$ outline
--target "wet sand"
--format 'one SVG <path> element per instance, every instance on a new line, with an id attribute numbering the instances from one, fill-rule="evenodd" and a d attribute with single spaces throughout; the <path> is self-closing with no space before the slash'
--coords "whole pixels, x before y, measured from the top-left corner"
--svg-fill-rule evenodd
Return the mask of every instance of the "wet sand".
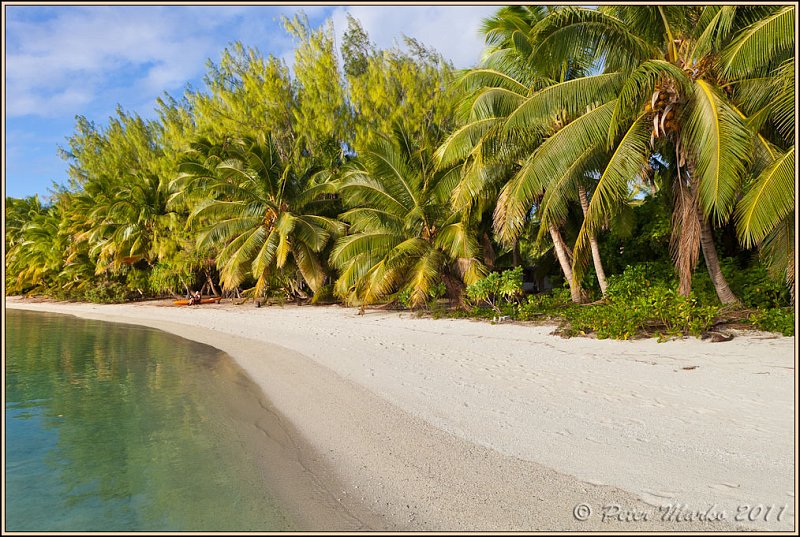
<path id="1" fill-rule="evenodd" d="M 6 306 L 69 313 L 83 317 L 151 326 L 213 346 L 230 354 L 264 392 L 264 403 L 276 420 L 259 433 L 279 440 L 302 471 L 286 474 L 286 497 L 306 519 L 307 529 L 442 530 L 711 530 L 744 528 L 735 518 L 740 505 L 776 505 L 765 521 L 747 521 L 753 510 L 738 513 L 748 528 L 791 530 L 794 526 L 794 339 L 754 333 L 721 344 L 696 340 L 615 342 L 579 338 L 566 340 L 550 335 L 551 328 L 451 320 L 415 319 L 412 315 L 373 311 L 358 317 L 356 310 L 337 307 L 252 308 L 252 304 L 175 308 L 164 302 L 106 306 L 22 301 L 10 298 Z M 321 506 L 310 505 L 302 490 L 314 490 Z M 295 487 L 299 474 L 312 486 Z M 704 517 L 725 519 L 706 524 Z"/>

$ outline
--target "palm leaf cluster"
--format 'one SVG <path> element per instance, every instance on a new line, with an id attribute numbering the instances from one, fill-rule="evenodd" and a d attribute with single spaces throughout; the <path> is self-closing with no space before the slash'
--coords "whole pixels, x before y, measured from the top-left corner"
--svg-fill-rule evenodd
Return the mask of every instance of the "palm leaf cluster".
<path id="1" fill-rule="evenodd" d="M 451 299 L 459 302 L 465 287 L 483 277 L 501 256 L 511 255 L 517 265 L 521 248 L 553 252 L 575 302 L 585 301 L 592 276 L 605 296 L 604 237 L 648 192 L 670 218 L 670 251 L 679 280 L 679 293 L 690 294 L 695 267 L 703 259 L 722 303 L 737 302 L 721 271 L 715 237 L 731 228 L 742 249 L 757 249 L 794 292 L 795 144 L 795 10 L 793 6 L 610 5 L 601 7 L 507 6 L 483 22 L 486 47 L 480 64 L 451 80 L 452 69 L 443 60 L 411 39 L 412 54 L 377 51 L 354 19 L 345 39 L 345 74 L 338 71 L 330 25 L 314 32 L 300 18 L 288 24 L 301 42 L 294 80 L 283 62 L 237 44 L 208 75 L 210 94 L 187 92 L 186 102 L 160 101 L 160 123 L 119 112 L 104 131 L 81 117 L 67 151 L 73 189 L 57 192 L 51 206 L 35 200 L 8 203 L 6 245 L 9 282 L 16 290 L 80 284 L 137 270 L 157 272 L 158 288 L 193 287 L 200 272 L 212 290 L 216 279 L 230 293 L 245 288 L 260 296 L 276 286 L 299 298 L 330 288 L 348 303 L 365 305 L 407 294 L 412 305 L 421 306 L 443 285 Z"/>
<path id="2" fill-rule="evenodd" d="M 174 183 L 174 189 L 180 192 L 173 199 L 193 204 L 188 221 L 201 221 L 207 224 L 197 237 L 198 248 L 217 248 L 217 264 L 221 269 L 221 281 L 226 288 L 235 288 L 250 274 L 256 279 L 255 292 L 260 294 L 277 270 L 289 274 L 295 271 L 314 293 L 323 285 L 327 273 L 318 255 L 331 238 L 338 235 L 343 227 L 339 221 L 317 214 L 314 205 L 322 196 L 332 193 L 332 184 L 328 182 L 314 183 L 320 170 L 281 159 L 273 139 L 267 135 L 260 140 L 249 138 L 231 140 L 221 148 L 207 142 L 198 142 L 179 167 L 180 173 Z M 190 192 L 195 199 L 185 200 L 185 192 Z"/>
<path id="3" fill-rule="evenodd" d="M 418 147 L 404 129 L 397 128 L 393 137 L 386 137 L 373 143 L 360 159 L 345 171 L 338 188 L 348 209 L 339 216 L 349 227 L 349 234 L 337 241 L 331 256 L 331 264 L 341 272 L 334 290 L 353 303 L 366 304 L 376 302 L 403 288 L 410 290 L 412 304 L 418 305 L 426 303 L 434 285 L 444 283 L 452 293 L 457 281 L 474 282 L 483 274 L 483 266 L 477 258 L 478 245 L 467 223 L 452 211 L 449 202 L 450 194 L 459 177 L 457 169 L 437 170 L 433 163 L 431 146 Z"/>
<path id="4" fill-rule="evenodd" d="M 565 277 L 577 286 L 596 237 L 629 201 L 632 182 L 648 181 L 652 158 L 669 168 L 667 188 L 674 190 L 673 253 L 684 293 L 688 293 L 691 274 L 703 244 L 704 256 L 722 302 L 735 301 L 714 260 L 712 229 L 735 218 L 743 246 L 773 244 L 776 234 L 789 231 L 795 196 L 789 178 L 794 176 L 794 77 L 794 9 L 790 7 L 706 6 L 605 6 L 597 10 L 573 7 L 530 10 L 521 7 L 505 8 L 484 26 L 489 46 L 484 67 L 466 73 L 459 82 L 468 92 L 469 112 L 438 153 L 442 163 L 463 162 L 464 174 L 455 199 L 480 200 L 483 188 L 491 187 L 491 198 L 497 192 L 493 220 L 496 236 L 507 245 L 517 239 L 531 218 L 541 222 L 540 240 L 549 228 L 555 246 L 562 240 L 556 233 L 566 219 L 568 206 L 582 192 L 591 192 L 572 256 L 568 248 L 560 248 Z"/>

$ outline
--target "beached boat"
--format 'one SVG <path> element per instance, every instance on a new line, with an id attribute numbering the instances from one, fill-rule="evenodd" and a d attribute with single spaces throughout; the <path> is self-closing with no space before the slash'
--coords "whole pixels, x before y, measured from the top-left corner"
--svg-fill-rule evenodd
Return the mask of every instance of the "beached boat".
<path id="1" fill-rule="evenodd" d="M 218 303 L 221 299 L 221 297 L 213 297 L 211 298 L 205 298 L 201 300 L 200 304 Z M 184 300 L 178 300 L 174 301 L 174 305 L 189 305 L 189 299 L 182 299 Z"/>

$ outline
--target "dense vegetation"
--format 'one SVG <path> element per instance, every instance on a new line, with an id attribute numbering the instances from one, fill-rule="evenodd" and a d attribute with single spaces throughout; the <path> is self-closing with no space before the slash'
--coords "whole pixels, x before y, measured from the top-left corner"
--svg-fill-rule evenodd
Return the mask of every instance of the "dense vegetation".
<path id="1" fill-rule="evenodd" d="M 437 314 L 564 320 L 564 333 L 626 338 L 642 334 L 700 334 L 724 320 L 792 334 L 794 330 L 795 111 L 794 46 L 795 11 L 792 6 L 641 6 L 586 7 L 504 6 L 483 25 L 486 47 L 480 65 L 458 73 L 441 55 L 408 38 L 404 48 L 377 49 L 356 19 L 350 18 L 340 52 L 335 49 L 331 22 L 313 30 L 302 16 L 283 22 L 296 41 L 294 68 L 239 43 L 224 50 L 218 64 L 209 61 L 204 90 L 159 98 L 156 121 L 120 110 L 102 127 L 81 116 L 62 156 L 69 162 L 69 177 L 45 204 L 37 197 L 6 200 L 6 293 L 106 302 L 202 291 L 227 296 L 321 301 L 334 299 L 358 306 L 387 302 Z M 522 266 L 535 267 L 538 279 L 555 284 L 550 292 L 523 296 L 522 283 Z"/>

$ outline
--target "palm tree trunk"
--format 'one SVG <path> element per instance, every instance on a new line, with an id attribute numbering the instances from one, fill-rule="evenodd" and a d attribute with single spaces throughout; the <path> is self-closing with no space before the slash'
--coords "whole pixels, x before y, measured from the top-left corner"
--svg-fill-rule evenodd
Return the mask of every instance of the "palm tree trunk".
<path id="1" fill-rule="evenodd" d="M 700 241 L 703 254 L 710 277 L 715 287 L 718 297 L 723 304 L 734 304 L 739 302 L 738 299 L 730 289 L 722 273 L 717 254 L 712 232 L 711 226 L 705 218 L 701 217 Z"/>
<path id="2" fill-rule="evenodd" d="M 446 290 L 446 294 L 451 306 L 461 309 L 464 309 L 464 295 L 466 288 L 465 284 L 460 278 L 452 276 L 446 268 L 442 273 L 442 280 L 445 285 Z"/>
<path id="3" fill-rule="evenodd" d="M 482 241 L 484 261 L 485 264 L 489 270 L 489 271 L 493 271 L 496 254 L 493 247 L 488 233 L 483 233 Z"/>
<path id="4" fill-rule="evenodd" d="M 217 289 L 214 284 L 210 271 L 206 270 L 207 282 L 214 295 L 215 296 L 219 296 L 219 293 Z"/>
<path id="5" fill-rule="evenodd" d="M 514 246 L 512 252 L 512 266 L 517 267 L 521 265 L 522 261 L 520 250 L 519 240 L 518 239 L 514 241 Z"/>
<path id="6" fill-rule="evenodd" d="M 591 233 L 590 238 L 590 243 L 594 267 L 602 295 L 605 297 L 608 284 L 606 278 L 600 255 L 599 248 L 595 235 Z M 585 218 L 587 213 L 589 204 L 588 197 L 585 188 L 581 185 L 579 188 L 579 196 L 583 214 Z"/>
<path id="7" fill-rule="evenodd" d="M 557 228 L 551 224 L 549 230 L 554 246 L 554 250 L 565 277 L 569 285 L 572 300 L 575 304 L 583 302 L 581 289 L 579 285 L 573 282 L 573 273 L 571 267 L 572 263 L 571 258 L 572 257 L 568 247 L 564 242 Z"/>

